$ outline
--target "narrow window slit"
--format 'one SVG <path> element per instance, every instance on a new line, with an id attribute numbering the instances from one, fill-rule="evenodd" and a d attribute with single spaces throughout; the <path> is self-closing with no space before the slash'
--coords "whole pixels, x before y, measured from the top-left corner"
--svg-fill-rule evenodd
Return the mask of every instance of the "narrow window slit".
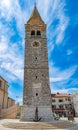
<path id="1" fill-rule="evenodd" d="M 36 78 L 37 80 L 37 75 Z"/>
<path id="2" fill-rule="evenodd" d="M 36 96 L 38 96 L 38 93 L 36 93 Z"/>

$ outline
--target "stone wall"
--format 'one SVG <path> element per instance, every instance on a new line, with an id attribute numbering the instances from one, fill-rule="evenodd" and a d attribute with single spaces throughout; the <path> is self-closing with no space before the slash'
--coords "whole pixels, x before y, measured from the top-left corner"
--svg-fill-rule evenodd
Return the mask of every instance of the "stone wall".
<path id="1" fill-rule="evenodd" d="M 42 122 L 43 120 L 46 121 L 50 119 L 50 120 L 53 119 L 52 116 L 52 112 L 50 108 L 52 104 L 51 99 L 51 94 L 49 80 L 49 76 L 48 59 L 47 47 L 46 30 L 46 25 L 42 20 L 39 14 L 37 9 L 35 7 L 32 14 L 30 18 L 25 26 L 25 51 L 24 68 L 24 84 L 23 101 L 24 109 L 22 111 L 21 116 L 21 120 L 31 121 L 32 119 L 32 122 L 35 114 L 35 110 L 37 106 L 39 110 L 39 116 L 42 116 Z M 34 30 L 34 35 L 31 35 L 32 30 Z M 38 30 L 40 33 L 40 35 L 37 35 Z"/>
<path id="2" fill-rule="evenodd" d="M 3 108 L 7 108 L 7 104 L 8 96 L 8 86 L 6 81 L 1 77 L 0 78 L 1 85 L 0 88 L 0 108 L 2 109 Z"/>
<path id="3" fill-rule="evenodd" d="M 51 122 L 49 121 L 53 122 L 51 121 L 55 119 L 53 119 L 52 110 L 50 106 L 49 107 L 43 106 L 38 106 L 38 119 L 42 118 L 41 119 L 40 121 L 43 122 L 48 121 Z M 36 107 L 34 106 L 30 107 L 32 106 L 24 106 L 21 112 L 21 120 L 26 121 L 34 121 L 35 119 L 35 115 Z"/>
<path id="4" fill-rule="evenodd" d="M 8 118 L 13 119 L 17 118 L 18 113 L 20 113 L 20 109 L 21 110 L 19 105 L 15 104 L 17 105 L 12 106 L 8 108 L 4 109 L 1 110 L 1 118 Z"/>

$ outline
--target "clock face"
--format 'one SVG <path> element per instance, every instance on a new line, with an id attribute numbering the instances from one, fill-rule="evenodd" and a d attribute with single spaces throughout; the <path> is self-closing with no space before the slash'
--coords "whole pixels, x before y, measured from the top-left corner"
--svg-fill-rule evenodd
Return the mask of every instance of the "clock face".
<path id="1" fill-rule="evenodd" d="M 36 41 L 32 43 L 32 46 L 35 47 L 39 47 L 40 43 L 39 45 L 39 42 Z"/>

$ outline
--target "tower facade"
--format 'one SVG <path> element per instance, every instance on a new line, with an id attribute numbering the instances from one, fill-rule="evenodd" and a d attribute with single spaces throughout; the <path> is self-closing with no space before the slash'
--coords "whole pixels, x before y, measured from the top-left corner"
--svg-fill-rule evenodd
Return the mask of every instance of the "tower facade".
<path id="1" fill-rule="evenodd" d="M 35 6 L 31 16 L 30 17 L 25 26 L 25 53 L 24 70 L 24 86 L 23 99 L 23 103 L 24 107 L 21 114 L 21 120 L 28 121 L 32 121 L 36 120 L 36 117 L 42 121 L 47 121 L 52 120 L 53 116 L 52 118 L 51 103 L 51 95 L 49 81 L 49 75 L 48 60 L 47 47 L 46 30 L 46 25 L 43 21 L 39 14 L 38 10 L 37 10 L 36 6 Z"/>

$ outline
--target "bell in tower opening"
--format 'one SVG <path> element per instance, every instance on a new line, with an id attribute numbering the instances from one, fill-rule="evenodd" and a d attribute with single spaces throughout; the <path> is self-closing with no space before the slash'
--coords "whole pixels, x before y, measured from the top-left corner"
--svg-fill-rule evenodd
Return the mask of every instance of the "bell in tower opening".
<path id="1" fill-rule="evenodd" d="M 34 9 L 29 19 L 25 25 L 25 50 L 24 67 L 24 83 L 23 100 L 23 109 L 21 113 L 21 120 L 24 121 L 51 121 L 53 120 L 52 109 L 51 93 L 50 89 L 49 78 L 48 58 L 47 47 L 46 30 L 46 25 L 43 21 L 35 5 Z"/>

